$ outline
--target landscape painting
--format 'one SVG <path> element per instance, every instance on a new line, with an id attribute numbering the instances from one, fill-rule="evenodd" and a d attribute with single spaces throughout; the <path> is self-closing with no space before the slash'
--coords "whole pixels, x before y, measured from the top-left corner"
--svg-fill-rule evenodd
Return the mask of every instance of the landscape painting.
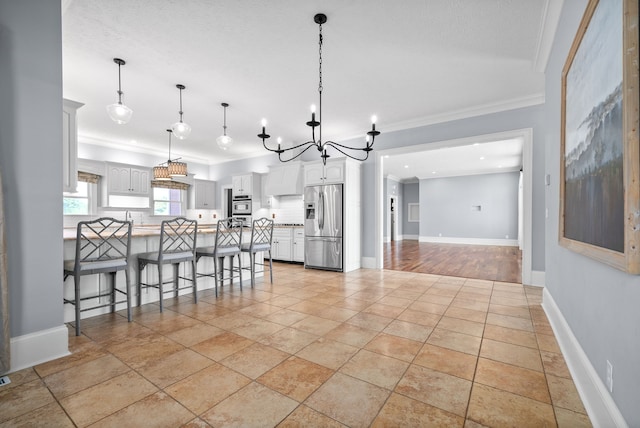
<path id="1" fill-rule="evenodd" d="M 626 108 L 630 101 L 624 99 L 623 93 L 628 93 L 625 78 L 625 68 L 629 59 L 622 55 L 627 36 L 624 30 L 624 8 L 633 1 L 626 0 L 591 0 L 563 72 L 562 118 L 563 122 L 562 141 L 560 242 L 568 247 L 626 270 L 628 266 L 625 253 L 629 237 L 625 233 L 625 220 L 630 188 L 625 187 L 628 161 L 628 133 L 624 128 L 629 126 Z M 635 90 L 637 94 L 637 53 L 635 72 L 636 79 Z M 638 205 L 637 191 L 632 203 Z M 635 144 L 639 144 L 636 131 Z M 638 167 L 632 167 L 636 175 Z M 637 1 L 635 19 L 637 24 Z"/>

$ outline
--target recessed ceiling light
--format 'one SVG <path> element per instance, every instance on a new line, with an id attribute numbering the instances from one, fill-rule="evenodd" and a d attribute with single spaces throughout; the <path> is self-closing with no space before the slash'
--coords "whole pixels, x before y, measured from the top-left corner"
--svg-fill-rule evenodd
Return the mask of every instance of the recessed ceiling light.
<path id="1" fill-rule="evenodd" d="M 409 165 L 404 165 L 405 170 L 407 168 L 409 168 Z"/>
<path id="2" fill-rule="evenodd" d="M 483 160 L 486 158 L 483 156 L 482 156 L 478 159 Z"/>
<path id="3" fill-rule="evenodd" d="M 389 155 L 384 155 L 384 158 L 389 158 Z"/>
<path id="4" fill-rule="evenodd" d="M 436 171 L 432 171 L 432 174 L 436 174 L 437 172 Z"/>
<path id="5" fill-rule="evenodd" d="M 131 142 L 129 143 L 133 144 L 137 144 L 137 140 L 133 139 L 129 141 Z"/>
<path id="6" fill-rule="evenodd" d="M 498 165 L 498 168 L 502 168 L 502 165 Z"/>
<path id="7" fill-rule="evenodd" d="M 481 144 L 479 143 L 477 143 L 477 142 L 473 144 L 473 146 L 477 146 Z"/>

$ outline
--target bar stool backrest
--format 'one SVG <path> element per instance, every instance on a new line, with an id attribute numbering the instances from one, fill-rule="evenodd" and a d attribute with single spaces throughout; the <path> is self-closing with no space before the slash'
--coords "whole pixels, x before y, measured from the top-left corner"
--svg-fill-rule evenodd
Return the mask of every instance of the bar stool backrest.
<path id="1" fill-rule="evenodd" d="M 214 253 L 217 249 L 228 248 L 236 248 L 239 250 L 241 246 L 243 222 L 230 217 L 218 220 L 215 240 Z"/>
<path id="2" fill-rule="evenodd" d="M 165 220 L 161 222 L 160 248 L 159 259 L 162 259 L 164 254 L 185 253 L 191 252 L 195 256 L 197 232 L 197 220 L 189 220 L 183 217 L 178 217 L 170 220 Z"/>
<path id="3" fill-rule="evenodd" d="M 131 221 L 122 221 L 108 217 L 105 217 L 90 221 L 82 221 L 77 224 L 77 230 L 75 264 L 75 270 L 79 269 L 80 265 L 95 262 L 106 262 L 116 260 L 121 260 L 128 261 L 130 255 L 131 225 Z"/>
<path id="4" fill-rule="evenodd" d="M 253 220 L 251 234 L 250 251 L 256 250 L 261 251 L 271 247 L 272 241 L 274 221 L 264 217 L 259 219 Z"/>

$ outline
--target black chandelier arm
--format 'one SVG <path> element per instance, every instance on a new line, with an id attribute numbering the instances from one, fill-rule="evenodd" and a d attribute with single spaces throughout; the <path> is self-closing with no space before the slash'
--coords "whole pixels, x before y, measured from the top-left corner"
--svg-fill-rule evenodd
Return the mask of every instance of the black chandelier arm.
<path id="1" fill-rule="evenodd" d="M 346 156 L 352 159 L 359 161 L 364 161 L 368 159 L 369 153 L 373 150 L 371 145 L 367 144 L 367 146 L 363 148 L 357 148 L 346 146 L 332 141 L 328 141 L 324 143 L 324 147 L 331 147 Z M 341 149 L 342 148 L 349 150 L 357 151 L 361 151 L 365 152 L 364 158 L 360 158 L 352 155 Z"/>

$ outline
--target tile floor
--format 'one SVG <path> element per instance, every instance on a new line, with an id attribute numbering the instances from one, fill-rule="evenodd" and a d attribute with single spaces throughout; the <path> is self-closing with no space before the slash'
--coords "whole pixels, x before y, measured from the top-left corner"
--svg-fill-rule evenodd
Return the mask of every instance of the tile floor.
<path id="1" fill-rule="evenodd" d="M 69 325 L 72 355 L 11 374 L 11 384 L 0 388 L 0 426 L 169 426 L 389 427 L 430 426 L 459 427 L 545 426 L 578 427 L 591 425 L 540 303 L 542 289 L 515 284 L 394 271 L 361 270 L 345 274 L 303 269 L 297 265 L 275 263 L 274 284 L 259 282 L 255 289 L 226 286 L 217 300 L 211 290 L 202 291 L 197 305 L 189 295 L 165 300 L 165 311 L 161 315 L 155 303 L 134 309 L 134 322 L 128 323 L 122 313 L 93 317 L 83 322 L 83 335 L 77 338 Z"/>

